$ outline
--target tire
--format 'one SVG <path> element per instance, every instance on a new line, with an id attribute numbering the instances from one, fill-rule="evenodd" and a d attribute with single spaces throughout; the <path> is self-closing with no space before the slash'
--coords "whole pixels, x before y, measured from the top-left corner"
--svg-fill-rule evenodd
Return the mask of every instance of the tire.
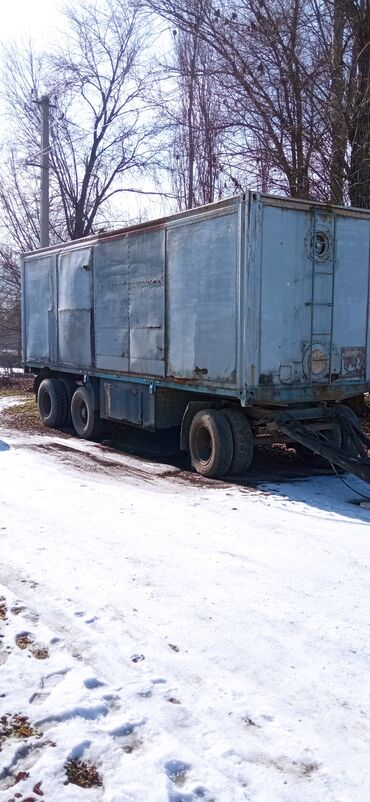
<path id="1" fill-rule="evenodd" d="M 65 376 L 61 376 L 60 379 L 64 386 L 67 398 L 67 407 L 68 409 L 66 418 L 65 425 L 71 425 L 71 403 L 74 392 L 76 388 L 76 382 L 67 375 Z"/>
<path id="2" fill-rule="evenodd" d="M 209 410 L 202 410 L 195 415 L 190 426 L 189 443 L 191 457 L 194 468 L 200 475 L 210 478 L 219 478 L 226 474 L 230 467 L 233 456 L 233 440 L 230 426 L 226 417 L 219 411 L 211 409 Z"/>
<path id="3" fill-rule="evenodd" d="M 302 461 L 307 465 L 311 467 L 328 467 L 329 463 L 327 459 L 311 450 L 299 443 L 295 443 L 294 446 L 297 454 Z M 342 446 L 342 433 L 340 427 L 337 426 L 333 429 L 317 433 L 323 443 L 326 439 L 327 444 L 339 448 Z"/>
<path id="4" fill-rule="evenodd" d="M 66 391 L 62 381 L 57 378 L 42 379 L 38 391 L 37 400 L 40 417 L 44 424 L 51 428 L 58 428 L 65 425 L 68 415 L 68 399 Z"/>
<path id="5" fill-rule="evenodd" d="M 78 436 L 85 439 L 93 439 L 99 436 L 103 430 L 103 425 L 94 407 L 94 401 L 93 392 L 84 385 L 77 387 L 72 397 L 71 406 L 71 416 L 74 429 Z"/>
<path id="6" fill-rule="evenodd" d="M 230 467 L 228 471 L 229 474 L 235 476 L 245 473 L 252 463 L 254 451 L 254 439 L 250 424 L 246 416 L 240 410 L 232 408 L 224 408 L 222 413 L 227 419 L 230 426 L 233 442 L 233 456 Z"/>

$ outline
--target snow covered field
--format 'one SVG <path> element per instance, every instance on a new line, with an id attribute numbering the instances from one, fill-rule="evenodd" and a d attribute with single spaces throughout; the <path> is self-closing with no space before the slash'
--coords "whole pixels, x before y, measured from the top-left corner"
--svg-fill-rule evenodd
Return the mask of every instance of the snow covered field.
<path id="1" fill-rule="evenodd" d="M 178 469 L 107 451 L 95 444 L 6 431 L 0 427 L 0 588 L 5 619 L 0 620 L 0 716 L 26 715 L 32 728 L 27 738 L 4 737 L 0 754 L 0 802 L 43 799 L 47 802 L 198 802 L 365 802 L 370 796 L 370 591 L 370 511 L 350 503 L 356 496 L 333 477 L 314 478 L 254 490 L 220 482 L 185 481 Z M 65 765 L 70 758 L 96 766 L 103 785 L 89 789 L 66 783 Z M 366 486 L 351 478 L 351 483 L 366 492 Z"/>

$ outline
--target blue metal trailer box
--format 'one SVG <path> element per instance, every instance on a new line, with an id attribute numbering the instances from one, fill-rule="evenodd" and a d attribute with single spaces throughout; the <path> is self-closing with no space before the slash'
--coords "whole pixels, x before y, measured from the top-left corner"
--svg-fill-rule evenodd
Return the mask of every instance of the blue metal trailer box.
<path id="1" fill-rule="evenodd" d="M 255 422 L 267 408 L 323 407 L 367 391 L 370 373 L 369 322 L 369 276 L 370 212 L 250 193 L 154 221 L 25 254 L 22 263 L 23 352 L 25 368 L 38 373 L 38 380 L 63 377 L 76 383 L 92 384 L 95 410 L 100 419 L 116 419 L 151 428 L 182 424 L 188 402 L 212 409 L 227 402 L 247 410 L 249 419 Z"/>

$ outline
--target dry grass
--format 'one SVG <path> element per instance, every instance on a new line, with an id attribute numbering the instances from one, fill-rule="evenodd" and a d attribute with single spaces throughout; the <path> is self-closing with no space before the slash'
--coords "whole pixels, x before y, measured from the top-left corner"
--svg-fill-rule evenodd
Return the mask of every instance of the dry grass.
<path id="1" fill-rule="evenodd" d="M 10 715 L 10 713 L 0 717 L 0 744 L 7 739 L 11 738 L 26 739 L 32 737 L 41 737 L 42 733 L 37 730 L 30 722 L 26 716 L 19 714 Z"/>
<path id="2" fill-rule="evenodd" d="M 95 766 L 86 763 L 77 759 L 70 759 L 65 765 L 65 769 L 67 777 L 67 782 L 74 784 L 83 788 L 102 787 L 102 780 Z"/>

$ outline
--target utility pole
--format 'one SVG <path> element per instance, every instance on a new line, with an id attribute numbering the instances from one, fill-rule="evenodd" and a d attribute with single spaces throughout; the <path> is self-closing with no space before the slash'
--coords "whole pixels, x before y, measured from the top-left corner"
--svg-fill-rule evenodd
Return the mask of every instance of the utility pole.
<path id="1" fill-rule="evenodd" d="M 49 121 L 50 99 L 49 95 L 42 95 L 40 102 L 41 110 L 41 194 L 40 217 L 40 246 L 45 247 L 49 246 L 49 155 L 50 151 L 49 138 Z"/>

